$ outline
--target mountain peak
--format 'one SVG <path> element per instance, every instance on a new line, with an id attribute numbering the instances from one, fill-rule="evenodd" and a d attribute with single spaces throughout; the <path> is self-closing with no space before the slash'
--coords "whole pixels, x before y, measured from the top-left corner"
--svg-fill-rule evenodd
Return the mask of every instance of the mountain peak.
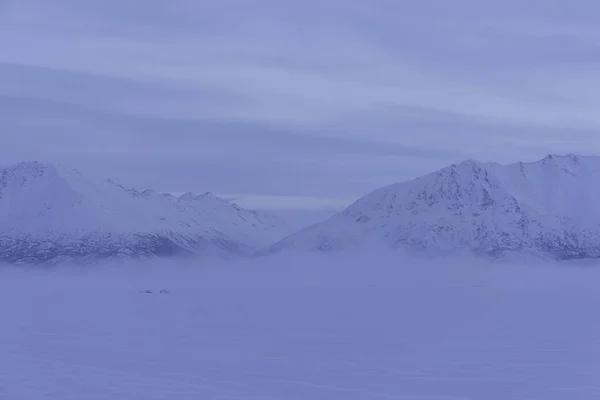
<path id="1" fill-rule="evenodd" d="M 63 171 L 53 164 L 39 162 L 37 161 L 29 161 L 27 162 L 22 162 L 6 166 L 0 169 L 0 199 L 14 192 L 25 190 L 29 192 L 39 190 L 38 196 L 44 196 L 44 190 L 50 194 L 54 191 L 59 191 L 69 187 L 65 179 Z"/>
<path id="2" fill-rule="evenodd" d="M 569 153 L 565 154 L 549 154 L 541 160 L 533 162 L 534 163 L 546 163 L 552 161 L 567 161 L 576 162 L 580 161 L 580 160 L 585 157 L 572 153 Z"/>
<path id="3" fill-rule="evenodd" d="M 216 203 L 217 197 L 210 193 L 196 196 L 189 194 L 183 197 L 192 200 L 187 204 L 172 196 L 164 195 L 149 189 L 142 191 L 129 188 L 110 179 L 93 180 L 76 171 L 38 162 L 24 162 L 0 169 L 0 262 L 50 261 L 61 258 L 90 258 L 151 256 L 192 253 L 246 254 L 257 248 L 274 242 L 282 236 L 280 227 L 258 214 L 221 201 Z"/>
<path id="4" fill-rule="evenodd" d="M 454 164 L 454 165 L 459 167 L 476 168 L 480 168 L 485 167 L 485 164 L 476 160 L 472 159 L 468 159 L 459 163 L 458 165 Z"/>
<path id="5" fill-rule="evenodd" d="M 45 173 L 57 173 L 57 168 L 53 164 L 38 162 L 40 161 L 25 161 L 10 165 L 3 168 L 6 173 L 28 175 L 33 177 L 37 177 L 41 176 Z"/>
<path id="6" fill-rule="evenodd" d="M 181 201 L 216 201 L 220 203 L 229 204 L 226 200 L 218 196 L 211 192 L 205 192 L 201 194 L 195 194 L 191 192 L 187 192 L 178 197 Z"/>
<path id="7" fill-rule="evenodd" d="M 184 201 L 195 200 L 198 196 L 195 194 L 191 192 L 187 192 L 179 196 L 179 199 Z"/>
<path id="8" fill-rule="evenodd" d="M 584 157 L 570 154 L 565 156 L 551 155 L 537 162 L 505 165 L 467 160 L 413 180 L 395 184 L 376 190 L 358 200 L 345 210 L 328 220 L 289 237 L 275 245 L 272 249 L 296 248 L 312 250 L 351 248 L 374 239 L 393 248 L 399 247 L 439 254 L 458 252 L 466 249 L 476 253 L 496 256 L 514 251 L 528 251 L 556 258 L 600 257 L 600 204 L 596 201 L 600 196 L 600 189 L 596 189 L 595 181 L 600 174 L 600 157 Z"/>

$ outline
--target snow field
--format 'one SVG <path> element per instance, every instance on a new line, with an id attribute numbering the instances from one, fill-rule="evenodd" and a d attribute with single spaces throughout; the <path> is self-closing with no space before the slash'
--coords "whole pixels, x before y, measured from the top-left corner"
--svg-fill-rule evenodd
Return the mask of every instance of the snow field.
<path id="1" fill-rule="evenodd" d="M 594 265 L 574 264 L 532 266 L 483 263 L 465 259 L 422 261 L 365 255 L 356 257 L 264 258 L 252 261 L 190 265 L 165 264 L 19 270 L 7 267 L 0 270 L 0 398 L 14 400 L 143 400 L 217 399 L 224 400 L 291 400 L 446 399 L 531 400 L 596 399 L 600 394 L 600 322 L 595 312 L 600 299 L 600 272 Z"/>

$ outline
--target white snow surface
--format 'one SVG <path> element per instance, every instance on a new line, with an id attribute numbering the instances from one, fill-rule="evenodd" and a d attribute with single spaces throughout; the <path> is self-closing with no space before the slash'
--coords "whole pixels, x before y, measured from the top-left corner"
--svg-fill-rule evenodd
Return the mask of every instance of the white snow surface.
<path id="1" fill-rule="evenodd" d="M 135 241 L 132 236 L 137 234 L 163 236 L 189 250 L 194 250 L 194 244 L 200 237 L 238 244 L 243 247 L 256 248 L 270 244 L 281 238 L 284 227 L 282 222 L 268 214 L 245 210 L 210 193 L 200 195 L 184 194 L 180 198 L 147 190 L 142 192 L 121 185 L 112 180 L 96 180 L 85 176 L 78 171 L 60 166 L 35 162 L 25 162 L 0 169 L 0 236 L 11 238 L 27 237 L 38 241 L 49 240 L 69 243 L 90 235 L 101 236 L 104 241 L 111 235 L 115 242 Z"/>
<path id="2" fill-rule="evenodd" d="M 565 259 L 600 257 L 600 187 L 596 183 L 600 170 L 600 157 L 585 157 L 573 155 L 561 156 L 551 155 L 537 162 L 503 165 L 469 160 L 408 182 L 397 183 L 374 191 L 357 201 L 345 210 L 329 219 L 284 239 L 272 247 L 271 252 L 285 249 L 334 251 L 372 243 L 386 243 L 388 247 L 404 247 L 435 254 L 446 254 L 467 250 L 482 254 L 498 256 L 514 252 L 524 252 L 552 258 Z"/>
<path id="3" fill-rule="evenodd" d="M 7 267 L 0 269 L 0 398 L 14 400 L 308 400 L 438 400 L 597 399 L 600 395 L 600 320 L 594 316 L 600 297 L 600 271 L 597 264 L 530 265 L 488 264 L 458 257 L 435 263 L 379 254 L 293 258 L 274 257 L 251 261 L 194 265 L 155 264 L 21 270 Z"/>

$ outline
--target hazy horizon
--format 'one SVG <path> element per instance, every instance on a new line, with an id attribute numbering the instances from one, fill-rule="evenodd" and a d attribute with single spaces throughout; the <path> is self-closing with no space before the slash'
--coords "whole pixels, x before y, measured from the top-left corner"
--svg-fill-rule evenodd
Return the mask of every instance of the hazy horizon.
<path id="1" fill-rule="evenodd" d="M 468 158 L 502 162 L 539 159 L 549 153 L 599 154 L 597 105 L 600 101 L 595 78 L 600 34 L 593 17 L 600 8 L 590 0 L 583 0 L 575 7 L 558 0 L 537 0 L 524 4 L 515 0 L 486 4 L 473 0 L 396 2 L 289 1 L 255 0 L 251 7 L 243 0 L 225 0 L 215 4 L 188 0 L 159 1 L 109 0 L 95 3 L 66 0 L 4 0 L 0 5 L 0 115 L 4 133 L 0 137 L 0 159 L 5 163 L 27 160 L 56 161 L 160 191 L 207 191 L 250 199 L 277 208 L 294 198 L 293 207 L 306 213 L 322 203 L 321 212 L 333 201 L 350 201 L 382 185 L 409 179 Z"/>

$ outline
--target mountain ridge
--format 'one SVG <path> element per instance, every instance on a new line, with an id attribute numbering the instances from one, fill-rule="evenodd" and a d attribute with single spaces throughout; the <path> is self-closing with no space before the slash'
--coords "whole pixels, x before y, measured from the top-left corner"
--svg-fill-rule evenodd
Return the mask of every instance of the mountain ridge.
<path id="1" fill-rule="evenodd" d="M 62 166 L 34 161 L 18 163 L 0 168 L 0 261 L 13 263 L 28 262 L 55 262 L 67 259 L 89 260 L 109 258 L 152 257 L 177 254 L 181 255 L 210 254 L 226 256 L 252 254 L 256 249 L 274 242 L 283 236 L 281 222 L 266 214 L 242 209 L 208 192 L 202 195 L 188 195 L 181 198 L 149 190 L 139 191 L 118 183 L 112 179 L 96 180 L 88 178 L 79 171 Z"/>
<path id="2" fill-rule="evenodd" d="M 600 176 L 600 157 L 569 154 L 564 156 L 550 155 L 539 161 L 527 163 L 522 162 L 505 165 L 467 160 L 409 181 L 396 183 L 374 190 L 328 220 L 289 236 L 269 247 L 267 253 L 278 252 L 285 249 L 310 250 L 329 252 L 362 245 L 371 241 L 378 241 L 389 247 L 434 254 L 452 254 L 463 250 L 497 258 L 512 252 L 526 252 L 557 259 L 592 258 L 600 257 L 600 204 L 595 200 L 600 198 L 600 192 L 593 184 L 595 177 Z"/>

